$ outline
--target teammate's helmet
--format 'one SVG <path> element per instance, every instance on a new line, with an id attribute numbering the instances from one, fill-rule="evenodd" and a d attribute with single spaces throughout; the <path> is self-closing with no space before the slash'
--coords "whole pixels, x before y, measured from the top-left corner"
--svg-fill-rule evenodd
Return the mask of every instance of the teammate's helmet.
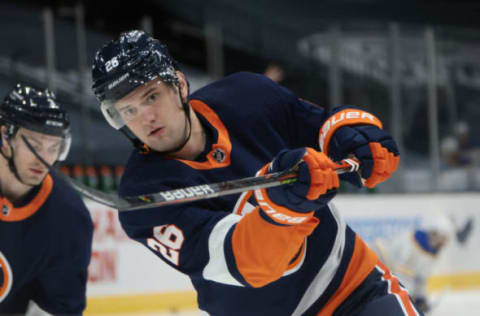
<path id="1" fill-rule="evenodd" d="M 119 38 L 110 42 L 97 51 L 92 68 L 93 92 L 101 104 L 101 109 L 106 119 L 113 128 L 120 129 L 126 124 L 113 106 L 116 101 L 127 95 L 137 87 L 154 79 L 158 78 L 164 82 L 178 84 L 178 77 L 175 71 L 178 69 L 176 61 L 170 55 L 166 46 L 143 31 L 135 30 L 122 33 Z"/>
<path id="2" fill-rule="evenodd" d="M 436 214 L 438 215 L 426 217 L 421 225 L 421 229 L 431 232 L 435 232 L 449 237 L 455 233 L 454 224 L 448 216 L 444 214 Z"/>
<path id="3" fill-rule="evenodd" d="M 71 142 L 70 123 L 67 113 L 63 110 L 57 102 L 54 94 L 48 90 L 40 91 L 25 85 L 17 84 L 16 88 L 11 91 L 5 98 L 3 102 L 0 106 L 0 124 L 7 126 L 7 137 L 11 138 L 15 134 L 19 127 L 21 127 L 44 134 L 62 137 L 64 141 L 61 152 L 57 160 L 64 160 L 68 154 Z"/>

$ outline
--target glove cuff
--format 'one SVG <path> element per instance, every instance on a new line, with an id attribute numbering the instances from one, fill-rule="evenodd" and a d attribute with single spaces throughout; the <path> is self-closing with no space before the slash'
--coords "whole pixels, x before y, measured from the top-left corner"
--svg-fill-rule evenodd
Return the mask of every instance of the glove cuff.
<path id="1" fill-rule="evenodd" d="M 378 128 L 382 129 L 382 123 L 378 118 L 371 114 L 367 112 L 357 109 L 345 109 L 338 112 L 329 117 L 324 123 L 320 129 L 319 138 L 319 144 L 321 151 L 328 155 L 328 151 L 329 143 L 334 133 L 341 127 L 348 125 L 356 125 L 360 124 L 377 126 Z"/>
<path id="2" fill-rule="evenodd" d="M 299 224 L 304 222 L 313 216 L 314 212 L 302 213 L 296 212 L 290 209 L 283 206 L 277 204 L 271 200 L 268 194 L 266 189 L 256 189 L 254 191 L 255 197 L 260 207 L 265 214 L 270 218 L 277 223 L 287 225 L 292 225 Z M 262 175 L 266 174 L 271 162 L 262 168 L 256 175 Z"/>

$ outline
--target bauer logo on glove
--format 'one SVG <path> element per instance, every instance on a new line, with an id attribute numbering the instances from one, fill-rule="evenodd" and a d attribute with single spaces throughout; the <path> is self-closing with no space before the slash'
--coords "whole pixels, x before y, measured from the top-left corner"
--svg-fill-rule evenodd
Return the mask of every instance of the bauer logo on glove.
<path id="1" fill-rule="evenodd" d="M 341 175 L 340 178 L 360 187 L 364 185 L 370 188 L 374 188 L 377 184 L 385 181 L 397 170 L 399 162 L 399 152 L 396 143 L 389 134 L 382 129 L 382 124 L 379 119 L 369 113 L 358 109 L 344 108 L 337 108 L 333 115 L 324 123 L 320 130 L 319 141 L 321 150 L 328 155 L 334 160 L 340 160 L 354 155 L 362 164 L 360 175 L 352 174 Z"/>

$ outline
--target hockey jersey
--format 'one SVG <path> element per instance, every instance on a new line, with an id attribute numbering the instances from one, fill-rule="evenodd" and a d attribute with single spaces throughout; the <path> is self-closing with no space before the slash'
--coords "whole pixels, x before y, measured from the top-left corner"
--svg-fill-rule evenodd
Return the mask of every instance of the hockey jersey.
<path id="1" fill-rule="evenodd" d="M 428 297 L 427 286 L 428 278 L 431 274 L 434 267 L 438 260 L 439 254 L 428 246 L 428 242 L 425 241 L 426 232 L 419 230 L 411 232 L 405 232 L 396 236 L 388 238 L 378 239 L 374 243 L 373 248 L 379 256 L 381 260 L 389 266 L 392 271 L 399 279 L 413 297 Z"/>
<path id="2" fill-rule="evenodd" d="M 90 260 L 93 226 L 89 213 L 80 197 L 62 180 L 50 173 L 41 184 L 30 191 L 24 204 L 9 207 L 10 203 L 2 203 L 2 211 L 0 215 L 0 314 L 24 314 L 30 301 L 33 301 L 46 312 L 57 315 L 61 314 L 80 315 L 85 307 L 86 299 L 87 268 Z"/>
<path id="3" fill-rule="evenodd" d="M 262 315 L 330 315 L 366 277 L 377 264 L 377 257 L 344 222 L 332 203 L 314 212 L 314 216 L 299 224 L 291 225 L 273 220 L 260 210 L 251 191 L 186 204 L 119 213 L 121 224 L 128 235 L 143 244 L 168 264 L 189 276 L 198 294 L 198 306 L 207 315 L 249 316 Z M 135 149 L 128 161 L 120 186 L 120 196 L 132 196 L 253 176 L 283 149 L 310 146 L 318 149 L 319 129 L 330 114 L 323 109 L 298 98 L 291 92 L 263 76 L 249 73 L 236 73 L 207 86 L 192 94 L 189 102 L 206 130 L 207 142 L 204 152 L 194 161 L 166 158 L 153 151 L 143 155 Z"/>

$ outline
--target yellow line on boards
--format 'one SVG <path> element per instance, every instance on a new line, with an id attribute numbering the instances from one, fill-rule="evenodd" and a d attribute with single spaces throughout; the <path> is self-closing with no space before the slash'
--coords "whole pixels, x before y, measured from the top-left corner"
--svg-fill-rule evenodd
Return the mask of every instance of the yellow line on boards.
<path id="1" fill-rule="evenodd" d="M 480 272 L 472 272 L 470 273 L 455 274 L 445 275 L 435 275 L 429 278 L 428 283 L 428 287 L 429 291 L 433 291 L 448 287 L 452 290 L 463 290 L 475 288 L 480 288 Z"/>
<path id="2" fill-rule="evenodd" d="M 187 309 L 197 309 L 196 293 L 193 291 L 185 291 L 181 292 L 174 292 L 150 294 L 141 294 L 108 296 L 90 297 L 87 298 L 87 307 L 84 314 L 89 315 L 119 314 L 156 312 L 165 311 L 175 311 Z"/>

